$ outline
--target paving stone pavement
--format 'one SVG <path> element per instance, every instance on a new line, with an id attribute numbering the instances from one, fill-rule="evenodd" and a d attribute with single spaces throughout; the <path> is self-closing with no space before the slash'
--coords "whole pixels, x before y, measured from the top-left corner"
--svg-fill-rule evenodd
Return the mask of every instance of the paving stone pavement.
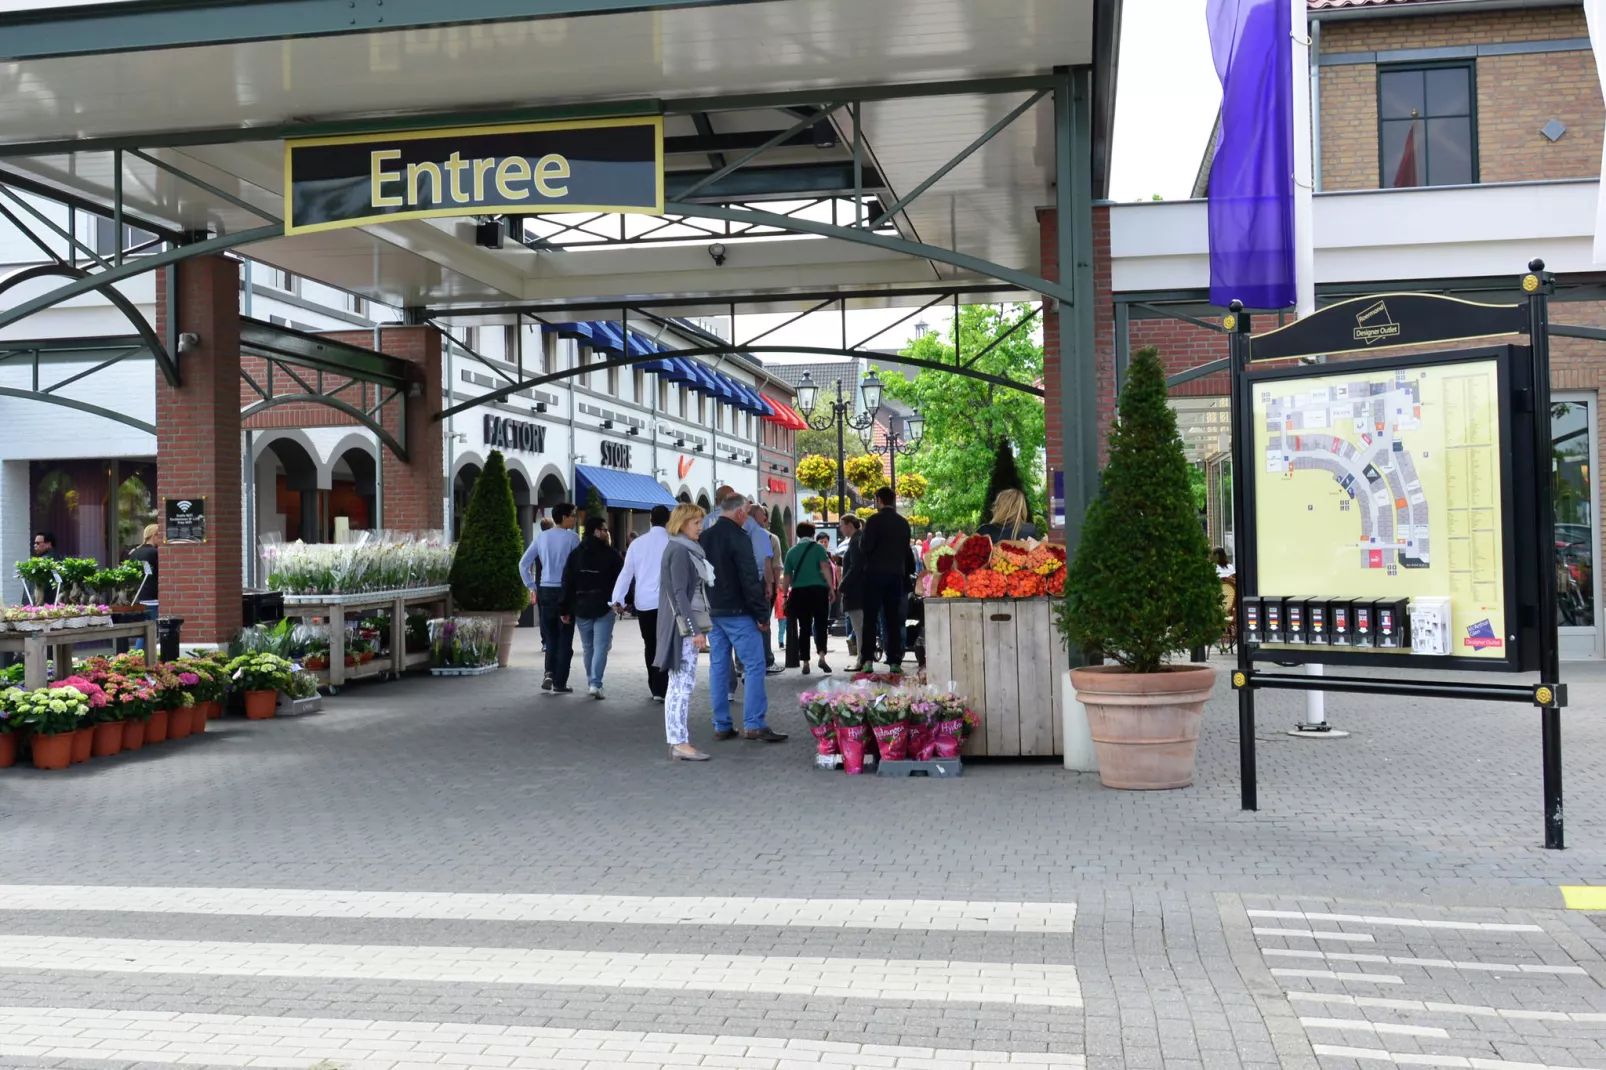
<path id="1" fill-rule="evenodd" d="M 1286 737 L 1302 696 L 1260 699 L 1261 812 L 1238 811 L 1236 710 L 1226 690 L 1208 708 L 1196 786 L 1179 792 L 1121 793 L 1047 762 L 972 762 L 960 781 L 854 779 L 814 771 L 794 695 L 820 677 L 771 677 L 772 724 L 794 736 L 787 745 L 711 741 L 705 688 L 694 708 L 693 741 L 716 756 L 705 766 L 666 762 L 659 706 L 648 704 L 635 629 L 617 631 L 605 701 L 541 695 L 533 632 L 520 632 L 514 668 L 487 677 L 355 685 L 307 718 L 216 722 L 204 736 L 58 773 L 0 772 L 0 1067 L 288 1066 L 658 1066 L 958 1068 L 1009 1063 L 1073 1067 L 1606 1067 L 1606 933 L 1593 915 L 1562 910 L 1558 884 L 1606 884 L 1605 667 L 1567 665 L 1574 706 L 1564 714 L 1569 851 L 1540 848 L 1537 718 L 1523 707 L 1329 696 L 1329 718 L 1355 735 L 1319 742 Z M 895 978 L 941 977 L 939 986 L 902 999 Z M 14 885 L 73 886 L 32 895 Z M 1039 985 L 1058 1005 L 1029 1002 Z"/>

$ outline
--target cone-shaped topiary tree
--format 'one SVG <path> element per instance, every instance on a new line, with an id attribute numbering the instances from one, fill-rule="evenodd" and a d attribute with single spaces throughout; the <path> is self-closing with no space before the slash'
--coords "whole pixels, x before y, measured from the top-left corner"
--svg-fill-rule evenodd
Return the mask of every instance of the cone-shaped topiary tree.
<path id="1" fill-rule="evenodd" d="M 1183 448 L 1167 398 L 1165 372 L 1153 347 L 1135 352 L 1119 402 L 1119 420 L 1110 432 L 1110 451 L 1099 494 L 1087 509 L 1075 558 L 1067 574 L 1064 602 L 1057 608 L 1057 623 L 1070 648 L 1104 656 L 1135 673 L 1158 673 L 1166 656 L 1216 641 L 1225 625 L 1220 582 L 1209 556 L 1208 541 L 1196 517 Z"/>
<path id="2" fill-rule="evenodd" d="M 518 563 L 524 549 L 517 521 L 517 513 L 502 453 L 493 450 L 474 486 L 467 506 L 449 580 L 454 604 L 459 610 L 489 612 L 519 612 L 529 603 L 529 593 L 519 573 Z"/>
<path id="3" fill-rule="evenodd" d="M 990 521 L 995 500 L 1000 492 L 1007 489 L 1014 489 L 1026 494 L 1029 504 L 1031 497 L 1021 478 L 1010 442 L 1006 438 L 998 443 L 981 513 L 980 523 L 984 524 Z"/>
<path id="4" fill-rule="evenodd" d="M 770 520 L 769 531 L 778 537 L 783 553 L 791 547 L 790 533 L 786 530 L 782 507 L 778 504 L 769 505 Z"/>

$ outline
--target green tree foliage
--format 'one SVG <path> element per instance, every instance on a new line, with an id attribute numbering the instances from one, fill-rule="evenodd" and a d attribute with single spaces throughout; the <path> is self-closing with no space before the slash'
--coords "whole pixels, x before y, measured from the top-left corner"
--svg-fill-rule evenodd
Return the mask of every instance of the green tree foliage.
<path id="1" fill-rule="evenodd" d="M 449 580 L 455 605 L 462 610 L 492 612 L 516 612 L 528 604 L 529 598 L 517 565 L 524 549 L 515 506 L 502 452 L 493 450 L 471 491 Z"/>
<path id="2" fill-rule="evenodd" d="M 1213 642 L 1225 626 L 1220 583 L 1208 555 L 1209 547 L 1194 508 L 1188 470 L 1173 411 L 1168 407 L 1165 374 L 1156 350 L 1150 346 L 1134 354 L 1119 404 L 1119 420 L 1111 430 L 1109 461 L 1102 475 L 1100 494 L 1087 509 L 1076 554 L 1068 573 L 1064 600 L 1057 609 L 1057 623 L 1070 648 L 1104 656 L 1137 674 L 1158 672 L 1166 656 Z"/>
<path id="3" fill-rule="evenodd" d="M 1012 489 L 1022 491 L 1027 497 L 1029 507 L 1033 504 L 1031 491 L 1025 486 L 1018 468 L 1013 448 L 1008 440 L 998 441 L 995 449 L 992 468 L 989 478 L 981 514 L 983 522 L 990 520 L 998 494 L 1005 490 Z"/>
<path id="4" fill-rule="evenodd" d="M 769 527 L 770 532 L 778 537 L 783 552 L 790 547 L 792 541 L 784 523 L 783 510 L 780 505 L 772 505 L 769 509 L 770 522 Z"/>
<path id="5" fill-rule="evenodd" d="M 796 455 L 799 459 L 813 453 L 834 458 L 837 450 L 837 429 L 833 427 L 824 431 L 809 430 L 797 432 L 794 442 Z M 839 396 L 834 389 L 819 389 L 814 414 L 821 416 L 830 414 Z M 843 436 L 844 458 L 850 458 L 867 452 L 854 433 L 849 429 Z"/>
<path id="6" fill-rule="evenodd" d="M 998 443 L 1011 443 L 1021 459 L 1024 487 L 1030 499 L 1040 502 L 1045 475 L 1041 458 L 1046 441 L 1043 400 L 1023 392 L 945 372 L 923 369 L 910 381 L 895 375 L 886 376 L 886 394 L 918 409 L 926 421 L 922 444 L 912 457 L 898 459 L 899 472 L 920 473 L 930 484 L 920 506 L 935 527 L 948 532 L 962 524 L 972 528 L 979 522 Z M 1029 383 L 1039 382 L 1043 374 L 1043 354 L 1039 332 L 1030 327 L 1019 330 L 976 361 L 972 370 Z M 962 363 L 971 361 L 1030 311 L 1031 305 L 961 307 L 957 328 Z M 955 335 L 952 328 L 945 335 L 931 331 L 904 349 L 904 355 L 953 365 Z"/>
<path id="7" fill-rule="evenodd" d="M 600 491 L 593 485 L 588 490 L 586 498 L 586 515 L 592 517 L 601 517 L 605 515 L 605 507 Z"/>

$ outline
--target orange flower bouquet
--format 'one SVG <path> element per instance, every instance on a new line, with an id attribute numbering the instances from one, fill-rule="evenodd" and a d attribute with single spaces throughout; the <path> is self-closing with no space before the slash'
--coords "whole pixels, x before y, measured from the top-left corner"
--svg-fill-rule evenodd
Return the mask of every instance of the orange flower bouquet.
<path id="1" fill-rule="evenodd" d="M 1029 552 L 1025 544 L 1017 542 L 1000 542 L 994 550 L 990 564 L 991 569 L 1000 575 L 1009 576 L 1026 566 L 1029 556 Z"/>
<path id="2" fill-rule="evenodd" d="M 983 569 L 969 575 L 966 580 L 965 595 L 972 598 L 1002 598 L 1008 594 L 1008 581 L 1003 575 L 989 569 Z"/>
<path id="3" fill-rule="evenodd" d="M 1039 597 L 1045 594 L 1046 589 L 1043 577 L 1034 572 L 1027 569 L 1022 569 L 1009 576 L 1007 581 L 1009 596 L 1016 598 L 1028 598 Z"/>

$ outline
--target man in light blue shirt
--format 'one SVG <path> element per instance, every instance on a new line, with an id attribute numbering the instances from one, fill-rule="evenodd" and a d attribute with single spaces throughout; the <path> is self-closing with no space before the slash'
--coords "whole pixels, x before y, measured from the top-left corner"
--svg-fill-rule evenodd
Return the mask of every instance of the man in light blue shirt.
<path id="1" fill-rule="evenodd" d="M 548 636 L 542 690 L 557 694 L 573 693 L 567 683 L 572 659 L 575 626 L 572 622 L 564 624 L 560 607 L 564 569 L 570 555 L 579 544 L 579 539 L 573 529 L 577 518 L 574 505 L 563 501 L 552 508 L 553 527 L 540 533 L 532 542 L 520 559 L 519 569 L 526 586 L 536 593 L 543 630 Z"/>

